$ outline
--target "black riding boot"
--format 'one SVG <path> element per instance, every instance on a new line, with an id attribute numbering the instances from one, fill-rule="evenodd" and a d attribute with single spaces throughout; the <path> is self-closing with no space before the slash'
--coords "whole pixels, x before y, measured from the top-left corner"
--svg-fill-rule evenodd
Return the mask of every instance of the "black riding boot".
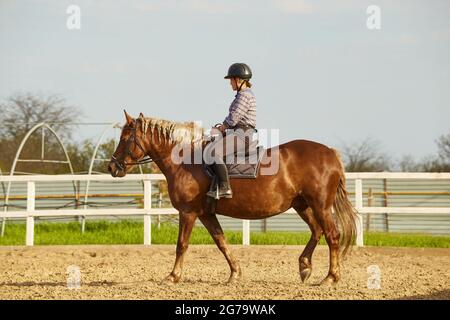
<path id="1" fill-rule="evenodd" d="M 213 166 L 214 171 L 216 174 L 219 180 L 219 197 L 230 198 L 232 198 L 232 191 L 230 187 L 228 172 L 227 168 L 225 164 L 217 163 L 216 162 Z M 215 197 L 215 193 L 208 192 L 209 197 L 210 196 Z"/>

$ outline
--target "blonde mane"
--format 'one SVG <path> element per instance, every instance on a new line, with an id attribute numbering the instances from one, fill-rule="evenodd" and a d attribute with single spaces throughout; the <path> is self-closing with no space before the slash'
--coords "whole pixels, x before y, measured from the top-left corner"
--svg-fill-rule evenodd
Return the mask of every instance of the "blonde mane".
<path id="1" fill-rule="evenodd" d="M 194 122 L 176 122 L 157 118 L 143 117 L 141 116 L 138 118 L 141 122 L 142 130 L 145 135 L 149 129 L 153 134 L 155 129 L 159 139 L 164 138 L 166 142 L 171 143 L 180 143 L 184 144 L 195 143 L 201 143 L 203 138 L 203 128 L 198 124 Z"/>

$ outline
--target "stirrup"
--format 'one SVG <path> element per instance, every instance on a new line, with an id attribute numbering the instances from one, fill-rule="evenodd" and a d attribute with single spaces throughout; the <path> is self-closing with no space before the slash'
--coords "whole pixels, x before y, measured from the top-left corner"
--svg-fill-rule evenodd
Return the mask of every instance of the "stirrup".
<path id="1" fill-rule="evenodd" d="M 218 190 L 211 190 L 207 192 L 207 196 L 217 200 L 219 199 L 219 195 Z"/>
<path id="2" fill-rule="evenodd" d="M 218 185 L 215 190 L 211 190 L 207 192 L 207 196 L 211 197 L 217 200 L 218 200 L 221 198 L 232 198 L 232 191 L 233 190 L 229 189 L 221 192 Z"/>

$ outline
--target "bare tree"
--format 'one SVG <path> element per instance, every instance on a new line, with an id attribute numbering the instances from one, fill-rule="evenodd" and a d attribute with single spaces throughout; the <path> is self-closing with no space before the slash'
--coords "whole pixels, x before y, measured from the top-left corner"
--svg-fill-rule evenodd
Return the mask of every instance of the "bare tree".
<path id="1" fill-rule="evenodd" d="M 438 154 L 435 156 L 431 156 L 426 159 L 422 164 L 423 171 L 430 172 L 450 172 L 450 134 L 445 135 L 441 135 L 436 141 L 438 148 Z"/>
<path id="2" fill-rule="evenodd" d="M 441 135 L 436 141 L 436 142 L 438 146 L 438 154 L 441 161 L 445 164 L 450 165 L 450 133 L 446 135 Z"/>
<path id="3" fill-rule="evenodd" d="M 423 171 L 423 164 L 419 162 L 416 161 L 413 156 L 409 155 L 404 155 L 400 160 L 398 164 L 400 171 L 405 172 L 412 172 Z"/>
<path id="4" fill-rule="evenodd" d="M 343 156 L 346 167 L 346 171 L 351 172 L 359 172 L 384 171 L 389 170 L 391 166 L 389 156 L 382 151 L 379 142 L 369 137 L 362 141 L 351 145 L 343 144 L 342 151 Z"/>
<path id="5" fill-rule="evenodd" d="M 52 123 L 52 128 L 57 131 L 58 135 L 63 138 L 70 138 L 75 126 L 69 125 L 79 120 L 82 116 L 81 111 L 76 107 L 68 104 L 63 97 L 56 95 L 45 96 L 37 94 L 27 93 L 17 93 L 0 102 L 0 120 L 2 124 L 0 127 L 0 147 L 4 152 L 0 153 L 0 165 L 4 171 L 7 171 L 11 166 L 18 147 L 25 134 L 36 124 L 43 122 Z M 29 138 L 22 153 L 22 157 L 28 159 L 34 159 L 40 156 L 41 148 L 41 138 L 37 133 Z M 49 173 L 58 173 L 65 170 L 62 166 L 58 166 L 41 163 L 37 164 L 23 163 L 19 166 L 22 171 L 36 170 Z M 52 159 L 64 159 L 64 155 L 56 140 L 52 135 L 46 134 L 45 141 L 46 154 L 51 155 Z"/>
<path id="6" fill-rule="evenodd" d="M 437 145 L 438 149 L 438 153 L 433 155 L 431 154 L 426 156 L 418 161 L 414 160 L 412 156 L 408 155 L 402 157 L 398 164 L 401 171 L 418 172 L 450 172 L 450 134 L 442 135 L 435 141 Z"/>
<path id="7" fill-rule="evenodd" d="M 42 96 L 44 95 L 29 93 L 17 93 L 9 97 L 4 101 L 0 103 L 0 114 L 2 125 L 0 128 L 0 135 L 4 138 L 15 138 L 23 136 L 27 132 L 36 124 L 42 122 L 51 122 L 54 129 L 57 130 L 59 135 L 63 137 L 70 137 L 73 129 L 68 125 L 77 121 L 82 117 L 82 113 L 80 109 L 74 106 L 68 104 L 64 98 L 58 95 Z"/>

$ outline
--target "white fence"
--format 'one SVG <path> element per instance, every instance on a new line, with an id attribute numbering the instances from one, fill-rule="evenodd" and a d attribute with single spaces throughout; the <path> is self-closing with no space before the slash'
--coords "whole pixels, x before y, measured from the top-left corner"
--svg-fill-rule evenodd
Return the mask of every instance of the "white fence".
<path id="1" fill-rule="evenodd" d="M 49 216 L 55 217 L 70 216 L 106 216 L 115 215 L 119 216 L 132 215 L 143 215 L 144 219 L 144 245 L 151 245 L 151 215 L 175 214 L 175 208 L 152 208 L 151 203 L 151 181 L 166 180 L 162 174 L 131 174 L 121 178 L 114 178 L 108 175 L 41 175 L 19 176 L 0 176 L 0 182 L 27 182 L 27 207 L 26 211 L 8 211 L 0 213 L 0 217 L 5 218 L 26 218 L 26 245 L 32 246 L 34 242 L 34 218 Z M 118 179 L 132 181 L 143 181 L 144 187 L 144 208 L 100 209 L 53 210 L 35 210 L 35 183 L 45 181 L 45 182 L 68 181 L 118 181 Z M 362 214 L 369 213 L 417 213 L 450 214 L 450 207 L 363 207 L 363 179 L 426 179 L 433 180 L 450 179 L 450 173 L 398 173 L 382 172 L 380 173 L 346 173 L 346 179 L 355 179 L 355 207 L 358 212 L 357 231 L 356 245 L 363 246 L 363 225 Z M 250 245 L 250 220 L 243 220 L 242 224 L 243 236 L 243 245 Z"/>
<path id="2" fill-rule="evenodd" d="M 118 216 L 133 215 L 143 215 L 144 219 L 144 245 L 151 245 L 151 215 L 178 214 L 174 208 L 152 208 L 151 201 L 152 188 L 151 181 L 166 180 L 163 174 L 130 174 L 122 178 L 114 178 L 108 175 L 38 175 L 16 176 L 0 176 L 0 182 L 27 182 L 27 207 L 26 211 L 8 211 L 0 213 L 0 217 L 5 218 L 26 218 L 26 246 L 33 246 L 34 242 L 34 217 L 40 217 L 87 216 L 109 216 L 114 215 Z M 100 209 L 89 209 L 59 210 L 35 210 L 35 182 L 42 182 L 71 181 L 113 181 L 119 179 L 122 181 L 126 180 L 131 181 L 143 181 L 144 187 L 144 208 Z M 250 225 L 248 220 L 243 220 L 243 245 L 250 245 Z"/>
<path id="3" fill-rule="evenodd" d="M 346 173 L 346 179 L 355 179 L 355 208 L 358 213 L 357 233 L 356 242 L 357 246 L 363 246 L 363 225 L 362 214 L 373 213 L 390 213 L 394 214 L 399 213 L 421 213 L 428 214 L 432 213 L 437 214 L 450 214 L 450 207 L 371 207 L 363 207 L 363 179 L 413 179 L 444 180 L 450 179 L 450 173 L 416 173 L 394 172 L 366 172 L 364 173 Z"/>

